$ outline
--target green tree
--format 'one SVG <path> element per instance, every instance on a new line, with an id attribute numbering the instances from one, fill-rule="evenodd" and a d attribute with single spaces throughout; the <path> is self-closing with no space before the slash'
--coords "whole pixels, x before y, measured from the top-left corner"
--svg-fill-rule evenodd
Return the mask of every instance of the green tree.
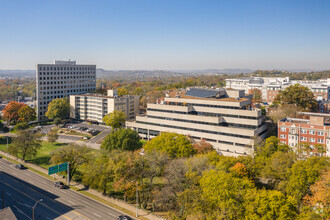
<path id="1" fill-rule="evenodd" d="M 245 200 L 244 204 L 245 208 L 245 212 L 244 215 L 245 219 L 296 219 L 297 213 L 295 206 L 296 206 L 295 202 L 291 197 L 287 198 L 284 193 L 274 190 L 267 190 L 263 189 L 261 190 L 253 189 L 249 190 L 245 196 Z"/>
<path id="2" fill-rule="evenodd" d="M 118 95 L 120 96 L 127 95 L 128 94 L 128 90 L 125 88 L 119 88 L 118 91 Z"/>
<path id="3" fill-rule="evenodd" d="M 103 117 L 103 122 L 105 122 L 105 124 L 112 127 L 112 130 L 114 130 L 123 126 L 125 122 L 126 118 L 126 117 L 125 113 L 121 111 L 116 110 L 108 114 Z"/>
<path id="4" fill-rule="evenodd" d="M 59 118 L 63 120 L 64 119 L 69 115 L 70 111 L 70 105 L 67 98 L 61 98 L 59 99 L 55 99 L 49 103 L 48 107 L 48 111 L 44 115 L 50 119 L 52 119 Z"/>
<path id="5" fill-rule="evenodd" d="M 231 174 L 221 171 L 210 170 L 203 173 L 203 174 L 199 181 L 200 186 L 199 190 L 192 191 L 189 189 L 180 195 L 180 199 L 186 208 L 186 215 L 194 214 L 196 216 L 203 219 L 240 219 L 244 218 L 244 199 L 246 194 L 249 190 L 254 188 L 254 184 L 249 180 L 235 177 Z"/>
<path id="6" fill-rule="evenodd" d="M 85 146 L 75 145 L 76 144 L 71 144 L 64 147 L 58 149 L 52 152 L 51 155 L 52 156 L 50 160 L 51 164 L 57 164 L 67 162 L 71 163 L 70 164 L 70 177 L 72 178 L 76 172 L 78 167 L 85 163 L 87 163 L 90 157 L 91 149 Z"/>
<path id="7" fill-rule="evenodd" d="M 165 132 L 149 141 L 144 147 L 145 151 L 163 151 L 167 153 L 171 158 L 186 157 L 196 154 L 197 151 L 193 148 L 191 141 L 184 135 L 179 134 L 175 133 Z"/>
<path id="8" fill-rule="evenodd" d="M 101 145 L 101 148 L 109 150 L 119 149 L 122 150 L 128 150 L 133 151 L 138 149 L 142 147 L 142 143 L 140 142 L 140 138 L 137 132 L 131 129 L 122 129 L 122 128 L 115 131 L 112 131 L 104 140 Z"/>
<path id="9" fill-rule="evenodd" d="M 36 114 L 35 109 L 30 107 L 26 105 L 26 106 L 21 107 L 18 112 L 19 121 L 22 122 L 28 122 L 36 120 Z"/>
<path id="10" fill-rule="evenodd" d="M 40 133 L 33 133 L 32 131 L 28 130 L 21 130 L 17 132 L 17 137 L 13 138 L 12 144 L 10 145 L 9 145 L 8 149 L 9 153 L 16 156 L 16 157 L 21 156 L 24 161 L 28 156 L 29 158 L 36 155 L 38 151 L 41 147 L 41 137 Z"/>
<path id="11" fill-rule="evenodd" d="M 312 91 L 310 91 L 308 87 L 303 86 L 299 84 L 295 84 L 290 86 L 283 90 L 279 91 L 279 92 L 274 101 L 274 104 L 281 104 L 279 105 L 288 104 L 293 104 L 305 111 L 315 111 L 317 107 L 317 103 L 315 99 L 314 100 L 314 95 Z"/>
<path id="12" fill-rule="evenodd" d="M 15 128 L 16 131 L 20 130 L 24 130 L 29 128 L 29 127 L 28 123 L 24 122 L 19 122 L 21 123 L 17 123 L 14 128 Z"/>
<path id="13" fill-rule="evenodd" d="M 297 158 L 295 153 L 291 152 L 287 153 L 280 151 L 278 151 L 271 155 L 271 156 L 267 161 L 262 171 L 262 175 L 263 177 L 268 179 L 268 185 L 269 185 L 278 190 L 280 190 L 284 191 L 286 182 L 287 181 L 289 177 L 288 175 L 291 168 L 295 162 Z"/>
<path id="14" fill-rule="evenodd" d="M 296 201 L 298 210 L 300 210 L 302 206 L 303 200 L 302 200 L 305 195 L 310 192 L 310 186 L 319 180 L 320 176 L 325 169 L 329 167 L 330 163 L 328 158 L 324 157 L 312 157 L 305 160 L 301 160 L 293 164 L 292 168 L 287 176 L 289 176 L 285 190 L 287 194 L 293 197 Z"/>
<path id="15" fill-rule="evenodd" d="M 54 124 L 57 126 L 59 126 L 61 124 L 62 120 L 59 118 L 55 118 L 54 120 Z"/>
<path id="16" fill-rule="evenodd" d="M 47 135 L 47 141 L 51 143 L 52 143 L 56 142 L 59 136 L 56 130 L 55 131 L 54 129 L 50 131 Z"/>
<path id="17" fill-rule="evenodd" d="M 258 146 L 257 151 L 257 155 L 262 156 L 269 157 L 274 153 L 277 151 L 287 152 L 290 150 L 289 146 L 280 143 L 278 138 L 275 136 L 271 136 L 266 139 L 264 146 Z"/>
<path id="18" fill-rule="evenodd" d="M 112 184 L 113 182 L 113 173 L 114 167 L 112 167 L 109 163 L 109 158 L 110 160 L 108 153 L 104 152 L 98 152 L 90 159 L 88 163 L 84 164 L 82 167 L 83 173 L 82 177 L 82 181 L 85 185 L 98 190 L 102 191 L 105 196 L 109 190 L 113 188 Z"/>

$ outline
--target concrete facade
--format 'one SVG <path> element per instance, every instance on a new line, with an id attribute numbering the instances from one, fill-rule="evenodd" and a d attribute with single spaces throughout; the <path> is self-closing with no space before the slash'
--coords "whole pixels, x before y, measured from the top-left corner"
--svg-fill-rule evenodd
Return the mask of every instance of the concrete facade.
<path id="1" fill-rule="evenodd" d="M 47 120 L 45 114 L 47 111 L 48 105 L 53 99 L 60 98 L 69 97 L 69 95 L 78 94 L 83 94 L 87 92 L 95 91 L 96 87 L 96 65 L 76 65 L 76 61 L 55 61 L 54 64 L 37 64 L 36 73 L 37 104 L 37 120 L 40 121 Z"/>
<path id="2" fill-rule="evenodd" d="M 185 92 L 173 93 L 166 96 L 161 104 L 155 104 L 149 103 L 147 106 L 147 112 L 146 116 L 138 116 L 134 122 L 126 122 L 126 127 L 136 130 L 143 139 L 149 140 L 163 132 L 173 132 L 190 136 L 192 139 L 199 140 L 203 139 L 209 142 L 221 154 L 235 156 L 253 154 L 254 137 L 257 136 L 265 137 L 267 129 L 261 111 L 250 107 L 251 101 L 250 96 L 246 97 L 244 91 L 230 90 L 225 90 L 223 95 L 218 98 L 198 98 L 185 95 Z"/>
<path id="3" fill-rule="evenodd" d="M 309 119 L 293 118 L 286 118 L 278 122 L 278 137 L 281 143 L 286 144 L 295 150 L 297 150 L 300 144 L 309 144 L 313 150 L 316 144 L 325 146 L 325 151 L 324 155 L 318 155 L 321 156 L 328 156 L 329 158 L 330 152 L 330 114 L 312 113 L 300 113 L 306 117 L 309 117 Z"/>
<path id="4" fill-rule="evenodd" d="M 134 96 L 128 95 L 122 96 L 118 96 L 117 90 L 108 90 L 106 96 L 102 95 L 94 94 L 70 95 L 70 117 L 72 118 L 91 121 L 96 121 L 101 123 L 104 116 L 116 110 L 120 110 L 126 114 L 128 120 L 133 120 L 139 113 L 139 96 Z"/>

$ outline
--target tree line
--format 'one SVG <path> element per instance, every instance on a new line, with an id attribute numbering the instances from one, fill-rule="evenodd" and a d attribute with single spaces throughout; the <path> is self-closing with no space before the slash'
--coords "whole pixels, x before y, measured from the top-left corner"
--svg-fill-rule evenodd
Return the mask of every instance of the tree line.
<path id="1" fill-rule="evenodd" d="M 74 179 L 81 182 L 85 185 L 101 192 L 105 195 L 125 200 L 131 203 L 135 202 L 136 189 L 138 191 L 139 205 L 144 208 L 160 213 L 167 213 L 167 217 L 173 219 L 260 219 L 325 219 L 329 217 L 329 202 L 326 196 L 320 195 L 319 190 L 329 191 L 329 185 L 324 184 L 329 175 L 329 157 L 302 157 L 287 146 L 280 143 L 277 137 L 268 137 L 265 142 L 257 144 L 254 156 L 229 157 L 220 155 L 205 141 L 192 141 L 189 137 L 174 133 L 163 133 L 145 144 L 142 149 L 140 144 L 132 142 L 135 148 L 127 148 L 128 135 L 135 136 L 134 131 L 129 135 L 127 129 L 118 129 L 113 134 L 121 144 L 115 143 L 108 136 L 102 145 L 102 150 L 92 150 L 83 146 L 70 146 L 53 152 L 52 163 L 66 162 L 72 158 L 74 166 Z"/>

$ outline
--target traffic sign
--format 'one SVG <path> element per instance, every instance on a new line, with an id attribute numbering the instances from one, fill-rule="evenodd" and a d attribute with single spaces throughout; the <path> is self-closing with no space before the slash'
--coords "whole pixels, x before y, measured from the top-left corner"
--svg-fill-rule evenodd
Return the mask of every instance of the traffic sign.
<path id="1" fill-rule="evenodd" d="M 58 172 L 65 171 L 67 171 L 68 167 L 68 163 L 67 162 L 65 163 L 57 165 L 59 166 Z"/>
<path id="2" fill-rule="evenodd" d="M 68 169 L 68 162 L 60 164 L 59 164 L 48 168 L 48 175 L 54 174 L 62 171 L 67 171 Z"/>
<path id="3" fill-rule="evenodd" d="M 60 166 L 56 165 L 55 166 L 49 167 L 48 170 L 48 175 L 49 175 L 59 172 L 58 169 L 59 171 L 58 167 Z"/>

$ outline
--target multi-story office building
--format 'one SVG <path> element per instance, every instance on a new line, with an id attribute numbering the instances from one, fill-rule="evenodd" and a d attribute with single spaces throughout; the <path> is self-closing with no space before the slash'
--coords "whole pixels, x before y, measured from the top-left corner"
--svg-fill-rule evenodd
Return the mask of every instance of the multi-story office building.
<path id="1" fill-rule="evenodd" d="M 184 91 L 175 91 L 169 92 L 160 104 L 153 104 L 149 103 L 147 106 L 147 115 L 142 117 L 137 116 L 135 122 L 126 122 L 126 127 L 136 130 L 143 139 L 150 139 L 158 135 L 162 132 L 175 132 L 181 134 L 187 135 L 196 140 L 203 139 L 211 143 L 218 152 L 225 155 L 241 155 L 252 154 L 254 150 L 254 137 L 257 136 L 264 138 L 266 134 L 267 128 L 260 110 L 251 108 L 251 96 L 245 96 L 244 90 L 229 90 L 221 89 L 217 90 L 205 89 L 191 88 Z"/>
<path id="2" fill-rule="evenodd" d="M 54 64 L 37 64 L 36 74 L 37 100 L 37 121 L 47 120 L 45 114 L 47 111 L 48 105 L 53 99 L 67 97 L 73 94 L 81 94 L 94 91 L 96 88 L 96 65 L 76 65 L 76 61 L 55 61 Z"/>
<path id="3" fill-rule="evenodd" d="M 313 149 L 316 144 L 323 145 L 325 148 L 325 155 L 328 156 L 330 155 L 330 114 L 314 113 L 305 113 L 299 113 L 305 117 L 303 118 L 309 117 L 309 119 L 295 118 L 285 118 L 278 122 L 278 137 L 281 143 L 287 144 L 295 150 L 297 150 L 300 144 L 309 144 Z"/>
<path id="4" fill-rule="evenodd" d="M 90 121 L 95 121 L 101 123 L 104 116 L 116 110 L 120 110 L 126 114 L 128 120 L 133 120 L 139 112 L 139 96 L 135 95 L 131 96 L 131 95 L 118 96 L 117 90 L 108 90 L 107 95 L 93 94 L 70 95 L 70 117 L 72 118 Z"/>
<path id="5" fill-rule="evenodd" d="M 289 77 L 280 78 L 270 77 L 250 77 L 248 78 L 226 79 L 226 88 L 239 89 L 245 90 L 246 93 L 250 93 L 252 89 L 257 89 L 261 90 L 262 96 L 263 101 L 266 101 L 272 103 L 277 95 L 279 91 L 284 89 L 291 85 L 297 84 L 298 83 L 309 88 L 314 94 L 315 98 L 319 101 L 326 100 L 330 100 L 330 78 L 321 80 L 313 81 L 290 81 Z"/>

